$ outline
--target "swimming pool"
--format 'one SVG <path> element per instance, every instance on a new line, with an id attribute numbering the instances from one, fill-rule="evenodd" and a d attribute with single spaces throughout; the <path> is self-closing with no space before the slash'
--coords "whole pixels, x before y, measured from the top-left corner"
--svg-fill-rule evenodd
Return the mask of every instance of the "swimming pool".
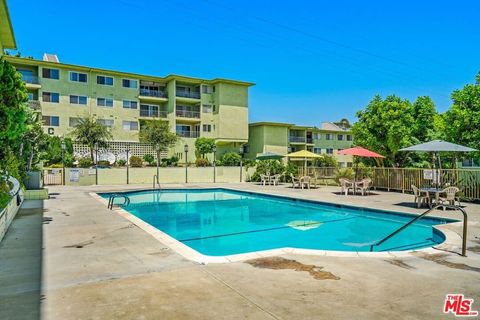
<path id="1" fill-rule="evenodd" d="M 317 202 L 224 189 L 171 189 L 128 192 L 124 193 L 130 198 L 130 204 L 122 208 L 128 212 L 173 238 L 204 255 L 221 256 L 287 247 L 292 248 L 345 251 L 370 251 L 370 246 L 412 219 L 413 215 Z M 431 226 L 456 221 L 448 219 L 425 217 L 377 247 L 374 251 L 390 251 L 409 250 L 429 247 L 442 243 L 445 239 L 444 235 Z M 101 198 L 109 199 L 110 193 L 100 193 Z"/>

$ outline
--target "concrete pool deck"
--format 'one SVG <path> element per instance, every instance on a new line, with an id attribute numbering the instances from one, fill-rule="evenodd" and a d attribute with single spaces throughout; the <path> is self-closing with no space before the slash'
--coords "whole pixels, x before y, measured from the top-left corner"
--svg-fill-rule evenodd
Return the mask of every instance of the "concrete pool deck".
<path id="1" fill-rule="evenodd" d="M 475 300 L 474 309 L 480 309 L 480 205 L 464 203 L 469 216 L 468 249 L 466 259 L 453 252 L 440 250 L 436 253 L 412 253 L 400 256 L 364 257 L 319 256 L 288 254 L 252 261 L 203 265 L 187 260 L 150 235 L 90 196 L 89 192 L 116 191 L 143 188 L 147 186 L 112 186 L 66 187 L 49 187 L 51 198 L 43 202 L 27 202 L 23 207 L 0 246 L 0 319 L 31 319 L 40 315 L 45 319 L 337 319 L 378 319 L 389 318 L 412 319 L 453 319 L 453 315 L 443 315 L 443 304 L 447 293 L 460 293 Z M 419 214 L 424 210 L 411 207 L 413 196 L 399 193 L 376 192 L 368 197 L 339 195 L 336 186 L 309 190 L 290 189 L 289 185 L 264 187 L 252 184 L 219 184 L 188 184 L 187 187 L 224 187 L 241 190 L 263 192 L 300 198 Z M 439 210 L 434 215 L 460 219 L 462 214 Z M 448 225 L 449 230 L 461 235 L 461 225 Z M 185 185 L 165 185 L 179 188 Z M 460 247 L 451 249 L 460 253 Z"/>

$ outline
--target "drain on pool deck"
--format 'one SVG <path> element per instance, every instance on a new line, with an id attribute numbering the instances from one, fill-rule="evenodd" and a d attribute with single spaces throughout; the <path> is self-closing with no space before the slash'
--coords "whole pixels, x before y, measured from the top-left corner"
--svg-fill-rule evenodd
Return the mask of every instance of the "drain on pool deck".
<path id="1" fill-rule="evenodd" d="M 268 257 L 266 258 L 262 258 L 249 260 L 245 261 L 247 263 L 255 267 L 262 268 L 272 269 L 276 270 L 287 269 L 291 269 L 297 271 L 305 271 L 318 280 L 337 280 L 341 279 L 330 272 L 326 271 L 322 271 L 323 267 L 313 265 L 309 265 L 303 264 L 295 260 L 291 260 L 278 257 Z"/>

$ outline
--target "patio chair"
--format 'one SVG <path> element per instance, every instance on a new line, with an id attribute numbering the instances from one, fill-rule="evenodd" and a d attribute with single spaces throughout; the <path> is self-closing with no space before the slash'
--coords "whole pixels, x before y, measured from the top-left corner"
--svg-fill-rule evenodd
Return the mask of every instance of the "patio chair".
<path id="1" fill-rule="evenodd" d="M 283 175 L 279 174 L 276 174 L 270 177 L 270 183 L 274 185 L 275 186 L 277 186 L 280 182 L 281 176 Z"/>
<path id="2" fill-rule="evenodd" d="M 353 190 L 354 188 L 354 182 L 350 180 L 344 178 L 340 178 L 339 180 L 341 188 L 341 193 L 347 195 L 349 190 Z"/>
<path id="3" fill-rule="evenodd" d="M 296 187 L 300 188 L 301 187 L 300 182 L 301 181 L 292 174 L 290 174 L 290 175 L 292 182 L 292 188 L 296 188 Z"/>
<path id="4" fill-rule="evenodd" d="M 302 189 L 304 189 L 304 187 L 308 188 L 309 190 L 311 186 L 311 182 L 312 178 L 309 176 L 304 176 L 300 178 L 300 184 Z"/>
<path id="5" fill-rule="evenodd" d="M 460 190 L 459 188 L 455 187 L 448 187 L 444 189 L 443 189 L 440 196 L 439 197 L 439 204 L 446 204 L 455 205 L 455 202 L 458 202 L 459 207 L 460 205 L 460 200 L 457 194 Z M 444 212 L 446 210 L 445 205 L 443 208 Z"/>
<path id="6" fill-rule="evenodd" d="M 261 182 L 264 187 L 266 184 L 270 184 L 270 176 L 262 174 L 260 174 Z"/>
<path id="7" fill-rule="evenodd" d="M 417 207 L 420 208 L 422 203 L 424 203 L 428 205 L 430 205 L 430 199 L 429 194 L 427 191 L 423 191 L 418 188 L 414 185 L 411 185 L 414 195 L 414 202 L 417 203 Z"/>
<path id="8" fill-rule="evenodd" d="M 364 178 L 359 182 L 355 183 L 356 185 L 356 189 L 361 191 L 362 196 L 363 196 L 370 193 L 371 183 L 372 185 L 372 180 L 369 178 Z"/>

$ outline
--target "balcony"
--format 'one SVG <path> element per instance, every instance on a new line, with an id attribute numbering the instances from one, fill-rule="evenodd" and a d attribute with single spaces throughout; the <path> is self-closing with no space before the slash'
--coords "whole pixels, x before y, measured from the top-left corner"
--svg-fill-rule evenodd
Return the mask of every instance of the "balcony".
<path id="1" fill-rule="evenodd" d="M 29 100 L 28 103 L 29 107 L 34 110 L 40 110 L 41 108 L 41 106 L 40 101 L 36 100 Z"/>
<path id="2" fill-rule="evenodd" d="M 31 75 L 27 74 L 22 74 L 22 81 L 23 81 L 28 84 L 40 84 L 38 76 Z"/>
<path id="3" fill-rule="evenodd" d="M 189 118 L 200 119 L 200 112 L 198 111 L 180 110 L 176 110 L 176 116 L 178 117 L 185 118 Z"/>
<path id="4" fill-rule="evenodd" d="M 293 143 L 304 143 L 306 142 L 306 138 L 302 136 L 290 136 L 289 139 L 290 142 Z"/>
<path id="5" fill-rule="evenodd" d="M 194 92 L 178 90 L 176 92 L 176 96 L 179 97 L 183 98 L 196 99 L 200 99 L 200 92 Z"/>
<path id="6" fill-rule="evenodd" d="M 167 118 L 168 112 L 164 110 L 154 110 L 144 109 L 140 109 L 140 116 L 143 117 L 152 117 L 157 118 L 155 117 L 163 118 Z"/>
<path id="7" fill-rule="evenodd" d="M 156 90 L 140 88 L 140 96 L 148 97 L 161 98 L 166 98 L 168 97 L 166 92 L 161 90 Z"/>
<path id="8" fill-rule="evenodd" d="M 188 138 L 198 138 L 200 136 L 200 132 L 198 131 L 179 130 L 178 130 L 177 129 L 176 133 L 178 136 Z"/>
<path id="9" fill-rule="evenodd" d="M 309 144 L 313 144 L 313 138 L 306 138 L 306 143 Z"/>

